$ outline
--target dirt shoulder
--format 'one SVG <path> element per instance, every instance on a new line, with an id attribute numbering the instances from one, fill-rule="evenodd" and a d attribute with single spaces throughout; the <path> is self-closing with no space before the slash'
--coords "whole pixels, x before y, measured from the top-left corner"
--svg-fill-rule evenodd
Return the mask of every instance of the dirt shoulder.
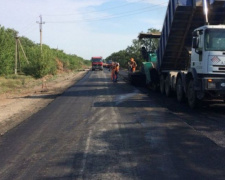
<path id="1" fill-rule="evenodd" d="M 0 134 L 2 135 L 12 128 L 16 126 L 29 117 L 48 105 L 50 103 L 59 95 L 63 93 L 64 91 L 82 78 L 89 71 L 87 70 L 81 71 L 74 73 L 64 74 L 50 81 L 44 82 L 45 87 L 42 87 L 42 84 L 38 85 L 19 93 L 9 93 L 0 95 Z"/>

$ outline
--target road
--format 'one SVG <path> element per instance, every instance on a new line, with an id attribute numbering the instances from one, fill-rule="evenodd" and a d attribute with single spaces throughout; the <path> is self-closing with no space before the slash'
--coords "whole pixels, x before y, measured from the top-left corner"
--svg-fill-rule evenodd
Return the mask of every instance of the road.
<path id="1" fill-rule="evenodd" d="M 168 98 L 143 88 L 135 88 L 121 79 L 116 83 L 111 82 L 109 71 L 91 71 L 81 80 L 75 84 L 45 108 L 35 114 L 20 125 L 10 131 L 0 138 L 0 180 L 33 179 L 49 180 L 54 179 L 85 179 L 89 180 L 106 179 L 135 179 L 139 180 L 146 179 L 180 179 L 184 180 L 197 179 L 225 179 L 225 120 L 224 104 L 218 102 L 214 105 L 207 103 L 197 110 L 192 110 L 185 104 L 178 104 L 174 98 Z"/>

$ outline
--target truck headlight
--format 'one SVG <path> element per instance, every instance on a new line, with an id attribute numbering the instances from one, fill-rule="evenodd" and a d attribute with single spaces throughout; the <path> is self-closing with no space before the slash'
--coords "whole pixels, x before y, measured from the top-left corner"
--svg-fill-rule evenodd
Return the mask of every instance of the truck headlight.
<path id="1" fill-rule="evenodd" d="M 208 82 L 208 89 L 215 89 L 216 87 L 216 83 L 214 82 Z"/>

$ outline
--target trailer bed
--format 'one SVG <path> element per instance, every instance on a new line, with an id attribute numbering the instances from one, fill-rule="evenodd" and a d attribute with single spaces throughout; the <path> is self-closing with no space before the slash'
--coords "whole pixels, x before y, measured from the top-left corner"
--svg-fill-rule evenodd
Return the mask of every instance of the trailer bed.
<path id="1" fill-rule="evenodd" d="M 164 22 L 161 36 L 157 53 L 158 59 L 158 65 L 159 63 L 158 69 L 166 71 L 167 70 L 186 70 L 189 64 L 189 59 L 191 49 L 192 41 L 192 34 L 193 30 L 201 26 L 205 25 L 205 16 L 203 10 L 202 4 L 200 0 L 170 0 L 168 6 Z M 211 25 L 225 24 L 225 0 L 210 0 L 211 5 L 209 9 L 209 21 Z"/>

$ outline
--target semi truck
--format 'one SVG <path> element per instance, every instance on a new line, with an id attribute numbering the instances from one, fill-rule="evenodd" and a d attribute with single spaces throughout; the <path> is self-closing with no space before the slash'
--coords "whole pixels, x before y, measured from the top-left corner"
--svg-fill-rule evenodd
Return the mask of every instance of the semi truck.
<path id="1" fill-rule="evenodd" d="M 155 87 L 159 87 L 160 92 L 169 96 L 175 92 L 178 102 L 182 102 L 186 98 L 191 108 L 195 108 L 201 100 L 208 99 L 216 99 L 225 100 L 225 20 L 225 0 L 169 0 L 167 9 L 161 33 L 158 49 L 156 53 L 156 66 L 148 69 L 155 73 L 148 75 L 149 83 Z"/>
<path id="2" fill-rule="evenodd" d="M 103 69 L 103 60 L 101 56 L 95 56 L 97 57 L 93 57 L 91 58 L 92 66 L 92 71 L 95 71 L 97 69 L 102 71 Z"/>

